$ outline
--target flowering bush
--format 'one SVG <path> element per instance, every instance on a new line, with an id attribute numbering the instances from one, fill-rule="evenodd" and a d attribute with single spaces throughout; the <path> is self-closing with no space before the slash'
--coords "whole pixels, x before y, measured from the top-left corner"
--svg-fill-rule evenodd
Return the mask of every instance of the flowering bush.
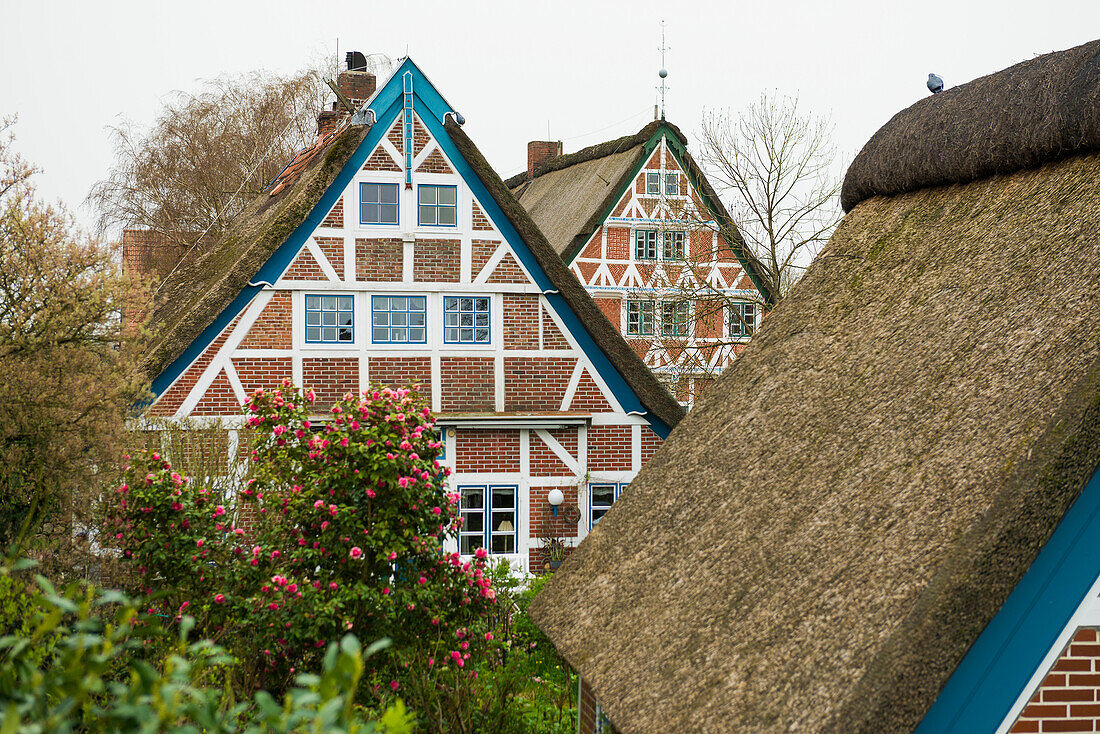
<path id="1" fill-rule="evenodd" d="M 443 542 L 459 528 L 458 495 L 446 493 L 444 472 L 435 460 L 441 446 L 429 412 L 414 390 L 379 389 L 360 396 L 346 395 L 323 420 L 314 416 L 314 394 L 286 386 L 272 391 L 256 391 L 245 405 L 252 437 L 253 475 L 234 503 L 211 487 L 194 486 L 157 452 L 134 457 L 118 490 L 113 532 L 141 587 L 163 614 L 195 616 L 203 634 L 225 643 L 252 672 L 247 686 L 284 687 L 297 670 L 316 668 L 327 645 L 349 631 L 364 639 L 390 638 L 394 643 L 371 674 L 368 688 L 381 698 L 392 695 L 408 681 L 431 678 L 434 687 L 461 681 L 493 645 L 488 620 L 496 599 L 481 556 L 470 561 L 443 552 Z"/>

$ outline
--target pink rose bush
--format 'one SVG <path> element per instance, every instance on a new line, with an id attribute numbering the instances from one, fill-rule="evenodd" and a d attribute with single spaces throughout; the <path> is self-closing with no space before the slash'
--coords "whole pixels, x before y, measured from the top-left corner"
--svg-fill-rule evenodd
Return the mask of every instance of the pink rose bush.
<path id="1" fill-rule="evenodd" d="M 374 661 L 370 679 L 380 697 L 411 681 L 415 690 L 454 684 L 495 648 L 488 630 L 496 610 L 496 596 L 482 555 L 469 561 L 443 551 L 443 543 L 455 535 L 460 524 L 457 505 L 444 487 L 445 472 L 434 459 L 441 448 L 431 415 L 415 390 L 383 388 L 345 397 L 325 415 L 315 406 L 313 394 L 286 386 L 252 394 L 245 405 L 251 476 L 236 488 L 198 487 L 174 470 L 166 459 L 155 452 L 133 457 L 114 500 L 113 532 L 141 590 L 170 617 L 186 609 L 197 621 L 200 633 L 227 646 L 244 665 L 253 665 L 254 683 L 275 689 L 288 683 L 292 670 L 317 669 L 328 644 L 351 632 L 362 640 L 390 638 L 394 644 Z"/>

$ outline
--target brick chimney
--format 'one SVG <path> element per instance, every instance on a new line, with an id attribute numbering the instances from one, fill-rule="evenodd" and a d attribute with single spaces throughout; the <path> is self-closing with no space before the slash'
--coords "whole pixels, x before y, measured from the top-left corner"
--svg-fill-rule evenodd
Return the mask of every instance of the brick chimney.
<path id="1" fill-rule="evenodd" d="M 347 69 L 337 76 L 336 86 L 357 110 L 376 92 L 377 80 L 374 74 L 366 70 L 366 58 L 361 52 L 348 52 L 346 58 Z M 317 119 L 319 137 L 335 129 L 350 113 L 338 101 L 333 103 L 332 108 L 320 112 Z"/>
<path id="2" fill-rule="evenodd" d="M 160 280 L 167 276 L 186 253 L 186 247 L 172 242 L 164 235 L 156 231 L 144 229 L 124 229 L 122 233 L 122 249 L 123 267 L 126 272 L 135 272 L 147 277 L 154 277 Z"/>
<path id="3" fill-rule="evenodd" d="M 562 155 L 562 141 L 532 141 L 528 143 L 528 163 L 527 176 L 529 180 L 533 178 L 535 170 L 548 162 L 555 157 Z"/>

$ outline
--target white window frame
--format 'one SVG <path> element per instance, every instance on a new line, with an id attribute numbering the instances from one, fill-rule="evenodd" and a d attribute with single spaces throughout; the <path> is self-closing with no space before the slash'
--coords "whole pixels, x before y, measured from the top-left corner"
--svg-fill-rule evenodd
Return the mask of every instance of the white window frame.
<path id="1" fill-rule="evenodd" d="M 468 557 L 479 547 L 485 548 L 489 555 L 498 556 L 512 556 L 519 553 L 519 509 L 520 489 L 518 484 L 488 483 L 473 483 L 457 485 L 457 491 L 461 496 L 459 510 L 462 517 L 466 518 L 470 514 L 480 514 L 483 519 L 482 531 L 467 531 L 465 519 L 460 529 L 458 539 L 459 553 Z M 470 511 L 464 508 L 466 490 L 481 490 L 483 499 L 481 508 Z M 511 512 L 511 530 L 498 531 L 493 529 L 493 515 L 498 512 Z M 494 490 L 511 490 L 513 499 L 511 506 L 499 508 L 494 506 L 493 497 Z M 512 551 L 493 552 L 493 538 L 512 538 Z M 480 538 L 480 545 L 470 547 L 470 552 L 463 552 L 463 538 Z"/>
<path id="2" fill-rule="evenodd" d="M 588 484 L 588 530 L 591 531 L 593 527 L 597 524 L 599 520 L 613 505 L 618 499 L 624 489 L 629 486 L 629 482 L 593 481 Z M 595 492 L 595 487 L 609 487 L 613 489 L 613 498 L 611 504 L 601 504 L 597 505 L 594 500 Z M 597 511 L 601 511 L 600 518 L 595 518 L 593 514 Z"/>

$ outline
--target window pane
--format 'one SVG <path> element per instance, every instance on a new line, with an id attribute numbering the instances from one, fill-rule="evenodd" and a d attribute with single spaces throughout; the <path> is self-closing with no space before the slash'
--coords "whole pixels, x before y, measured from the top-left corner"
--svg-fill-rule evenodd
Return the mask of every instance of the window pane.
<path id="1" fill-rule="evenodd" d="M 322 305 L 324 310 L 336 310 L 336 296 L 322 296 Z"/>
<path id="2" fill-rule="evenodd" d="M 492 538 L 492 545 L 490 552 L 494 554 L 506 554 L 515 552 L 515 540 L 514 535 L 494 535 Z"/>
<path id="3" fill-rule="evenodd" d="M 419 311 L 423 312 L 426 311 L 426 298 L 422 296 L 417 297 L 411 297 L 408 300 L 410 311 Z"/>
<path id="4" fill-rule="evenodd" d="M 322 327 L 322 340 L 327 342 L 331 341 L 333 342 L 337 340 L 337 329 L 334 327 Z"/>
<path id="5" fill-rule="evenodd" d="M 480 312 L 487 312 L 489 307 L 489 298 L 477 298 L 476 301 L 476 310 Z"/>
<path id="6" fill-rule="evenodd" d="M 483 547 L 483 538 L 480 536 L 471 536 L 465 535 L 461 537 L 461 542 L 460 553 L 464 555 L 471 555 L 479 548 Z"/>
<path id="7" fill-rule="evenodd" d="M 320 341 L 320 327 L 307 327 L 306 333 L 306 337 L 308 341 Z"/>
<path id="8" fill-rule="evenodd" d="M 381 342 L 388 341 L 388 336 L 389 330 L 386 328 L 379 328 L 375 327 L 372 332 L 372 341 L 377 342 Z"/>
<path id="9" fill-rule="evenodd" d="M 450 342 L 457 342 L 459 337 L 458 328 L 445 328 L 445 341 Z"/>
<path id="10" fill-rule="evenodd" d="M 385 185 L 380 185 L 380 194 L 379 201 L 384 204 L 397 204 L 397 184 L 387 184 Z"/>
<path id="11" fill-rule="evenodd" d="M 438 200 L 440 205 L 454 206 L 456 203 L 456 193 L 457 189 L 453 187 L 440 187 L 438 190 Z"/>
<path id="12" fill-rule="evenodd" d="M 456 309 L 458 301 L 456 297 L 447 297 L 444 299 L 445 309 L 450 310 Z"/>
<path id="13" fill-rule="evenodd" d="M 390 297 L 389 309 L 394 310 L 406 310 L 408 299 L 403 297 Z"/>
<path id="14" fill-rule="evenodd" d="M 340 310 L 350 310 L 352 307 L 352 296 L 338 296 L 338 306 Z"/>
<path id="15" fill-rule="evenodd" d="M 606 513 L 608 509 L 595 509 L 595 507 L 592 511 L 592 521 L 593 525 L 601 519 Z"/>
<path id="16" fill-rule="evenodd" d="M 418 190 L 418 200 L 421 205 L 428 204 L 434 205 L 436 202 L 436 191 L 435 187 L 429 186 L 420 186 Z"/>
<path id="17" fill-rule="evenodd" d="M 402 311 L 395 311 L 390 314 L 391 326 L 406 326 L 407 314 Z"/>
<path id="18" fill-rule="evenodd" d="M 426 329 L 422 328 L 414 328 L 409 329 L 409 342 L 418 342 L 418 343 L 426 341 Z"/>
<path id="19" fill-rule="evenodd" d="M 484 490 L 479 488 L 475 489 L 467 488 L 461 490 L 462 495 L 461 500 L 461 508 L 465 509 L 470 508 L 480 508 L 484 507 Z"/>
<path id="20" fill-rule="evenodd" d="M 473 298 L 464 297 L 459 299 L 460 310 L 464 312 L 469 312 L 473 310 Z"/>
<path id="21" fill-rule="evenodd" d="M 426 315 L 424 312 L 411 311 L 409 314 L 409 326 L 425 326 Z"/>
<path id="22" fill-rule="evenodd" d="M 337 322 L 337 313 L 334 311 L 322 311 L 321 314 L 323 319 L 322 323 L 326 326 L 335 326 Z"/>
<path id="23" fill-rule="evenodd" d="M 307 296 L 306 301 L 306 308 L 309 309 L 316 310 L 320 308 L 321 300 L 319 296 Z"/>
<path id="24" fill-rule="evenodd" d="M 398 224 L 398 207 L 394 204 L 384 204 L 379 207 L 380 211 L 379 218 L 378 216 L 379 223 L 390 224 Z"/>
<path id="25" fill-rule="evenodd" d="M 419 220 L 420 224 L 432 225 L 436 224 L 435 216 L 436 208 L 433 206 L 429 206 L 421 205 L 419 208 Z"/>
<path id="26" fill-rule="evenodd" d="M 320 326 L 321 316 L 320 311 L 307 311 L 306 316 L 306 322 L 307 326 Z"/>
<path id="27" fill-rule="evenodd" d="M 407 342 L 407 334 L 405 329 L 401 328 L 392 328 L 391 331 L 391 341 L 396 342 Z"/>
<path id="28" fill-rule="evenodd" d="M 459 331 L 461 341 L 468 342 L 473 341 L 473 329 L 464 328 Z"/>
<path id="29" fill-rule="evenodd" d="M 440 208 L 439 213 L 439 224 L 452 225 L 456 224 L 456 208 Z"/>
<path id="30" fill-rule="evenodd" d="M 349 342 L 353 341 L 353 335 L 351 329 L 345 328 L 341 328 L 339 332 L 339 336 L 338 340 L 342 342 Z"/>
<path id="31" fill-rule="evenodd" d="M 614 485 L 594 485 L 592 488 L 592 505 L 611 505 L 614 501 Z"/>

